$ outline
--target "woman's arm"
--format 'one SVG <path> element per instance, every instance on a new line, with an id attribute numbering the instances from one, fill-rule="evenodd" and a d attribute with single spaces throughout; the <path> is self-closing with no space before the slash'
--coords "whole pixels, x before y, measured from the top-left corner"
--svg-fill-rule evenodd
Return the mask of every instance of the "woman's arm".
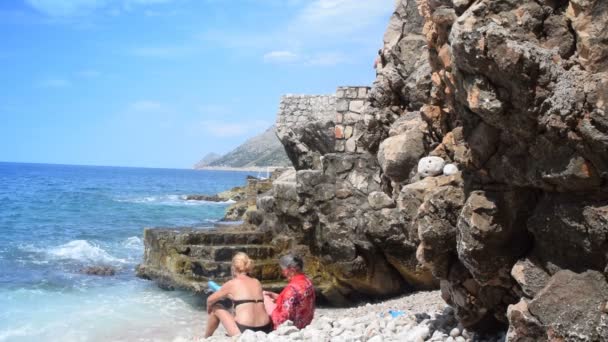
<path id="1" fill-rule="evenodd" d="M 231 292 L 232 282 L 233 281 L 229 281 L 222 285 L 222 286 L 219 290 L 207 297 L 207 310 L 209 311 L 213 305 L 222 299 L 229 296 Z"/>
<path id="2" fill-rule="evenodd" d="M 263 291 L 263 295 L 266 296 L 267 296 L 273 300 L 276 300 L 279 295 L 279 294 L 273 292 L 267 291 Z"/>

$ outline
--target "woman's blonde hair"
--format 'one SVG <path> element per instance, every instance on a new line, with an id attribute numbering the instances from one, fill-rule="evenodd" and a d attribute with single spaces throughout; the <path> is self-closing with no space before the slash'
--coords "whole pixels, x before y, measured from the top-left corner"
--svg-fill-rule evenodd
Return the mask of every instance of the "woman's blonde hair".
<path id="1" fill-rule="evenodd" d="M 250 273 L 253 269 L 254 264 L 253 260 L 249 258 L 247 254 L 243 252 L 238 252 L 233 256 L 232 261 L 232 267 L 234 271 L 234 272 L 241 273 Z"/>

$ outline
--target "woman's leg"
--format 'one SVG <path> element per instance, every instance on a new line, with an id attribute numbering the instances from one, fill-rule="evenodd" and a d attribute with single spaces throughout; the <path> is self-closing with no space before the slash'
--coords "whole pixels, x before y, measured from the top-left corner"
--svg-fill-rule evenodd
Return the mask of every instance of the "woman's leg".
<path id="1" fill-rule="evenodd" d="M 212 312 L 209 316 L 205 336 L 206 337 L 212 336 L 221 321 L 229 336 L 235 336 L 240 334 L 240 330 L 236 324 L 233 314 L 221 306 L 215 306 Z"/>
<path id="2" fill-rule="evenodd" d="M 220 322 L 219 318 L 216 316 L 215 311 L 217 310 L 213 310 L 208 316 L 207 323 L 205 331 L 205 338 L 212 336 L 215 331 L 218 327 Z"/>

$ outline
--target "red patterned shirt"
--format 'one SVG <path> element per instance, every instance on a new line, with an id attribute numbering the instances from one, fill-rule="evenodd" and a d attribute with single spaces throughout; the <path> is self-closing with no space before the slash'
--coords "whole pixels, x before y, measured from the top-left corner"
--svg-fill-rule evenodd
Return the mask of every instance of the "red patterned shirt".
<path id="1" fill-rule="evenodd" d="M 295 326 L 301 329 L 307 326 L 313 319 L 315 307 L 315 292 L 312 282 L 304 274 L 297 274 L 291 278 L 290 282 L 278 296 L 276 302 L 276 306 L 271 316 L 275 329 L 281 324 L 287 320 L 291 320 Z"/>

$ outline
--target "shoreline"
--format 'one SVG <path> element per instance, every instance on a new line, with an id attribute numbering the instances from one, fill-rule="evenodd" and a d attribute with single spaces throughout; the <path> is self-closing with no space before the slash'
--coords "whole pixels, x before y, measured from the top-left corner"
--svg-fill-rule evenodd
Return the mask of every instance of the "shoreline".
<path id="1" fill-rule="evenodd" d="M 239 167 L 217 166 L 204 166 L 206 167 L 194 168 L 192 170 L 199 171 L 225 171 L 248 172 L 246 171 L 255 172 L 265 172 L 267 171 L 271 173 L 278 169 L 289 168 L 287 167 L 277 166 L 257 167 L 259 166 Z"/>

